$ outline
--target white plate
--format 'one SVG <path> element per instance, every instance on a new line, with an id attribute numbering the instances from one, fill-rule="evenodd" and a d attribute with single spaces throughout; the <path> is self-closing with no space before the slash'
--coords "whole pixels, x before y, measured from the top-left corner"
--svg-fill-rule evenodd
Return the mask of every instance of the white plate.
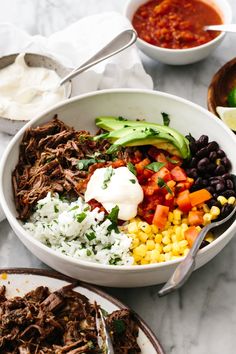
<path id="1" fill-rule="evenodd" d="M 47 286 L 50 291 L 54 291 L 72 282 L 78 282 L 79 285 L 72 290 L 74 290 L 84 295 L 92 302 L 96 301 L 101 307 L 109 313 L 121 309 L 128 307 L 113 297 L 101 290 L 93 286 L 86 284 L 52 271 L 37 269 L 30 269 L 18 268 L 16 269 L 1 269 L 0 278 L 0 285 L 5 285 L 7 290 L 6 295 L 8 297 L 21 296 L 34 289 L 39 286 Z M 141 354 L 165 354 L 160 344 L 152 332 L 144 322 L 140 318 L 136 313 L 135 317 L 139 326 L 139 333 L 137 341 L 141 349 Z"/>

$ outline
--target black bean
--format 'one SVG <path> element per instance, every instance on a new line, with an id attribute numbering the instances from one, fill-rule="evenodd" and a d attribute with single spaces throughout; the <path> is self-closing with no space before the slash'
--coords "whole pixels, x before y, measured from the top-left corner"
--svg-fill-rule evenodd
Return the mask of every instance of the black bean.
<path id="1" fill-rule="evenodd" d="M 233 205 L 227 203 L 223 205 L 221 211 L 220 216 L 222 217 L 220 218 L 225 218 L 226 216 L 230 214 L 233 209 Z"/>
<path id="2" fill-rule="evenodd" d="M 207 180 L 208 179 L 211 177 L 211 174 L 209 173 L 205 173 L 204 176 Z"/>
<path id="3" fill-rule="evenodd" d="M 216 200 L 218 196 L 218 193 L 214 193 L 213 196 Z"/>
<path id="4" fill-rule="evenodd" d="M 189 146 L 192 153 L 194 154 L 197 150 L 197 146 L 196 142 L 190 142 Z"/>
<path id="5" fill-rule="evenodd" d="M 219 148 L 219 146 L 217 142 L 215 141 L 210 142 L 207 146 L 208 152 L 215 151 Z"/>
<path id="6" fill-rule="evenodd" d="M 215 170 L 215 174 L 216 176 L 221 175 L 223 175 L 225 172 L 225 167 L 222 165 L 218 165 Z"/>
<path id="7" fill-rule="evenodd" d="M 190 170 L 189 168 L 188 175 L 189 176 L 192 178 L 196 179 L 198 177 L 198 173 L 196 168 L 191 168 Z"/>
<path id="8" fill-rule="evenodd" d="M 231 178 L 231 174 L 230 173 L 226 173 L 222 175 L 222 178 L 225 179 L 230 179 Z"/>
<path id="9" fill-rule="evenodd" d="M 199 161 L 197 165 L 198 170 L 202 172 L 206 170 L 206 166 L 210 163 L 209 159 L 206 157 L 205 157 Z"/>
<path id="10" fill-rule="evenodd" d="M 229 159 L 227 157 L 223 157 L 221 160 L 221 162 L 228 171 L 231 167 L 231 164 Z"/>
<path id="11" fill-rule="evenodd" d="M 193 184 L 200 186 L 204 185 L 203 184 L 203 180 L 202 177 L 198 177 L 195 181 L 195 183 Z"/>
<path id="12" fill-rule="evenodd" d="M 206 189 L 210 192 L 209 193 L 213 194 L 215 191 L 214 187 L 210 186 L 209 185 Z"/>
<path id="13" fill-rule="evenodd" d="M 186 137 L 189 141 L 190 142 L 195 142 L 196 141 L 194 137 L 190 134 L 188 135 L 186 135 Z"/>
<path id="14" fill-rule="evenodd" d="M 201 249 L 205 247 L 209 244 L 209 242 L 205 240 L 203 240 L 200 246 L 200 250 Z"/>
<path id="15" fill-rule="evenodd" d="M 234 190 L 228 189 L 227 190 L 221 193 L 221 195 L 228 199 L 228 198 L 232 196 L 236 197 L 236 194 Z"/>
<path id="16" fill-rule="evenodd" d="M 216 151 L 211 151 L 209 155 L 209 159 L 214 162 L 215 162 L 216 158 L 217 160 L 217 155 Z"/>
<path id="17" fill-rule="evenodd" d="M 206 147 L 204 147 L 202 148 L 196 152 L 196 157 L 200 159 L 204 157 L 207 157 L 209 153 Z"/>
<path id="18" fill-rule="evenodd" d="M 215 179 L 210 179 L 209 182 L 210 185 L 213 186 L 217 185 L 219 182 L 218 178 L 213 178 Z"/>
<path id="19" fill-rule="evenodd" d="M 233 180 L 227 179 L 226 182 L 226 188 L 230 190 L 233 190 L 234 189 L 234 185 L 232 181 Z"/>
<path id="20" fill-rule="evenodd" d="M 221 208 L 221 206 L 220 202 L 219 202 L 215 199 L 214 198 L 210 199 L 207 203 L 208 207 L 211 208 L 212 206 L 216 206 L 220 208 Z"/>
<path id="21" fill-rule="evenodd" d="M 202 181 L 202 185 L 205 187 L 207 187 L 209 184 L 207 179 L 203 179 Z"/>
<path id="22" fill-rule="evenodd" d="M 209 140 L 208 136 L 204 135 L 200 136 L 200 137 L 197 141 L 197 143 L 198 145 L 204 147 L 202 146 L 206 146 L 208 144 L 208 140 Z"/>
<path id="23" fill-rule="evenodd" d="M 215 170 L 216 166 L 214 163 L 209 163 L 207 166 L 207 170 L 212 172 L 213 171 Z"/>
<path id="24" fill-rule="evenodd" d="M 218 182 L 220 183 L 217 183 L 215 187 L 216 191 L 216 192 L 220 192 L 224 191 L 225 187 L 225 186 L 222 182 Z"/>
<path id="25" fill-rule="evenodd" d="M 216 153 L 217 153 L 217 157 L 221 158 L 226 156 L 225 152 L 223 150 L 219 149 L 218 149 Z"/>
<path id="26" fill-rule="evenodd" d="M 194 167 L 198 166 L 197 165 L 198 159 L 196 157 L 192 157 L 194 158 L 191 158 L 189 165 L 191 168 Z"/>

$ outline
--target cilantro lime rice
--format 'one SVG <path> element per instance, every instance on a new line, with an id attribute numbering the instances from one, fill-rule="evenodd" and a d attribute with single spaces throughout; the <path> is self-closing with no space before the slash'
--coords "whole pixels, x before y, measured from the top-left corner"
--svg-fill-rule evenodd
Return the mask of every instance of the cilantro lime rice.
<path id="1" fill-rule="evenodd" d="M 115 265 L 131 265 L 133 262 L 133 257 L 131 257 L 129 251 L 132 240 L 125 234 L 119 231 L 113 222 L 111 217 L 115 217 L 118 211 L 114 208 L 111 213 L 107 216 L 97 208 L 93 209 L 80 198 L 72 202 L 65 200 L 61 200 L 57 193 L 52 196 L 49 192 L 46 197 L 38 201 L 35 211 L 27 222 L 23 226 L 33 237 L 55 250 L 59 251 L 63 254 L 69 256 L 82 260 L 104 264 Z"/>

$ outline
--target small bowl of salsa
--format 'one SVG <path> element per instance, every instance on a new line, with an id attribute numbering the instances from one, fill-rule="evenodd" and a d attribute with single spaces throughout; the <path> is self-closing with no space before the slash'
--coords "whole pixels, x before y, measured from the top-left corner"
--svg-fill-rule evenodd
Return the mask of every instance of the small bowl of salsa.
<path id="1" fill-rule="evenodd" d="M 125 10 L 125 14 L 131 22 L 138 35 L 138 44 L 141 50 L 150 57 L 154 59 L 168 64 L 177 65 L 181 65 L 193 63 L 205 58 L 220 44 L 226 34 L 222 32 L 205 31 L 204 26 L 209 25 L 230 23 L 232 18 L 232 12 L 227 0 L 135 0 L 128 0 Z"/>

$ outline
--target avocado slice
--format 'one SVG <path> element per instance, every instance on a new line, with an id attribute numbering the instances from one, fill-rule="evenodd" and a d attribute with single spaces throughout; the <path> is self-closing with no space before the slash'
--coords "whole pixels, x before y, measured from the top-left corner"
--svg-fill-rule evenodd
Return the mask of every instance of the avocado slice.
<path id="1" fill-rule="evenodd" d="M 135 127 L 136 131 L 138 128 L 147 129 L 151 129 L 159 132 L 159 139 L 166 139 L 170 144 L 174 145 L 179 152 L 176 154 L 186 159 L 190 157 L 189 142 L 184 136 L 174 129 L 161 125 L 155 123 L 151 123 L 144 121 L 138 121 L 126 120 L 120 117 L 97 117 L 95 123 L 100 127 L 111 132 L 105 137 L 114 141 L 118 138 L 120 138 L 127 134 L 132 134 Z M 153 143 L 149 142 L 144 142 L 146 143 L 141 145 L 152 145 L 159 147 Z M 168 150 L 166 148 L 158 146 L 161 148 Z"/>

